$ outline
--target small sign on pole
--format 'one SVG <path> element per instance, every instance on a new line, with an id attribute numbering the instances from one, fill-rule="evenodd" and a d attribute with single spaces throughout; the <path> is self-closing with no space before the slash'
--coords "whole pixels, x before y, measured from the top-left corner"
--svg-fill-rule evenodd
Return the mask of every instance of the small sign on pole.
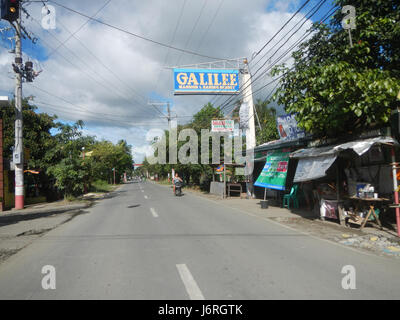
<path id="1" fill-rule="evenodd" d="M 211 131 L 214 132 L 229 132 L 233 133 L 235 129 L 234 124 L 234 120 L 212 120 L 211 125 Z"/>

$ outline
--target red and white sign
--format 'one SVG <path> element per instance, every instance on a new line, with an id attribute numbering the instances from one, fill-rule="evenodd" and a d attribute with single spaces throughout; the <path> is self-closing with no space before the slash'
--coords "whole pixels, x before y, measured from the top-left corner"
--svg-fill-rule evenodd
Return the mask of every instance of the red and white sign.
<path id="1" fill-rule="evenodd" d="M 214 132 L 234 132 L 234 120 L 212 120 L 211 127 L 211 131 Z"/>

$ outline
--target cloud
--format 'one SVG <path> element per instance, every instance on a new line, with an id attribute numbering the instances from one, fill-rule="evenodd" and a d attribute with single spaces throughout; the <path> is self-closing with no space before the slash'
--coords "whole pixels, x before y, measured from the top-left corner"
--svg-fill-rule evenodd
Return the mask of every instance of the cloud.
<path id="1" fill-rule="evenodd" d="M 40 63 L 35 65 L 44 70 L 33 84 L 24 84 L 24 95 L 34 95 L 40 110 L 53 114 L 66 121 L 84 120 L 87 132 L 114 141 L 125 139 L 136 148 L 138 154 L 147 150 L 146 131 L 152 128 L 167 129 L 167 122 L 161 113 L 165 113 L 165 108 L 147 105 L 154 94 L 172 101 L 172 113 L 178 115 L 180 123 L 185 122 L 205 104 L 214 98 L 209 96 L 173 96 L 172 71 L 167 66 L 206 62 L 211 59 L 183 53 L 145 41 L 94 22 L 88 22 L 74 37 L 70 36 L 88 20 L 56 5 L 56 17 L 57 29 L 46 31 L 40 27 L 42 3 L 33 3 L 26 7 L 32 18 L 24 19 L 26 29 L 32 31 L 39 39 L 36 49 Z M 244 4 L 242 0 L 221 0 L 207 1 L 203 10 L 204 1 L 185 0 L 166 1 L 162 0 L 145 1 L 120 0 L 111 2 L 95 17 L 121 28 L 146 37 L 187 50 L 192 50 L 208 56 L 223 58 L 249 57 L 261 48 L 292 14 L 293 5 L 299 1 L 279 1 L 257 0 L 248 1 Z M 13 83 L 10 65 L 13 57 L 4 48 L 0 48 L 0 90 L 13 91 Z M 85 1 L 71 0 L 61 4 L 92 16 L 106 1 Z M 267 75 L 254 84 L 253 90 L 269 82 L 271 78 Z M 256 96 L 263 97 L 273 88 L 267 87 Z M 177 27 L 177 23 L 184 1 L 186 1 L 182 17 Z M 35 52 L 35 45 L 25 44 L 26 48 L 32 46 L 31 52 Z M 297 34 L 284 48 L 298 39 Z M 220 97 L 216 102 L 221 103 L 228 97 Z M 299 14 L 292 25 L 301 19 Z M 46 57 L 57 47 L 57 51 Z M 69 38 L 64 46 L 59 46 Z M 307 29 L 309 23 L 302 28 Z"/>

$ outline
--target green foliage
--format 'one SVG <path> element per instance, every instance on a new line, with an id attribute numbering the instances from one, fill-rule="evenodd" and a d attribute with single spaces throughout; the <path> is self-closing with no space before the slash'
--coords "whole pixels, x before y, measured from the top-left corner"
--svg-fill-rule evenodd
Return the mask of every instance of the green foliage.
<path id="1" fill-rule="evenodd" d="M 173 169 L 184 179 L 187 184 L 191 184 L 202 185 L 204 189 L 208 190 L 208 186 L 212 177 L 213 170 L 210 165 L 200 164 L 183 164 L 179 163 L 175 164 L 156 164 L 150 165 L 146 159 L 143 163 L 143 167 L 139 169 L 144 176 L 144 170 L 148 171 L 150 175 L 158 175 L 159 179 L 166 179 Z M 197 113 L 193 116 L 193 120 L 185 126 L 178 126 L 177 131 L 178 136 L 182 129 L 193 129 L 196 131 L 198 138 L 198 154 L 201 155 L 201 142 L 200 138 L 202 129 L 211 129 L 211 120 L 224 118 L 223 114 L 219 108 L 215 108 L 211 103 L 208 103 Z M 167 148 L 167 162 L 169 162 L 169 133 L 167 130 L 165 133 Z M 178 151 L 187 141 L 178 141 Z"/>
<path id="2" fill-rule="evenodd" d="M 47 170 L 47 174 L 54 176 L 56 180 L 55 186 L 64 193 L 65 197 L 72 196 L 76 196 L 82 193 L 84 189 L 84 184 L 87 174 L 83 167 L 78 159 L 71 158 L 67 158 L 61 160 L 57 165 L 52 166 Z"/>
<path id="3" fill-rule="evenodd" d="M 95 142 L 91 149 L 92 152 L 90 157 L 86 160 L 90 165 L 93 171 L 92 177 L 94 177 L 106 181 L 113 182 L 113 173 L 112 169 L 115 168 L 116 183 L 119 183 L 121 179 L 121 175 L 125 172 L 130 175 L 132 168 L 132 163 L 133 161 L 131 153 L 131 147 L 124 140 L 120 140 L 116 145 L 108 141 Z"/>
<path id="4" fill-rule="evenodd" d="M 273 70 L 272 75 L 284 74 L 280 87 L 276 92 L 273 99 L 284 105 L 287 112 L 297 113 L 297 119 L 300 127 L 317 136 L 336 136 L 344 133 L 355 132 L 374 127 L 381 127 L 388 123 L 392 109 L 398 106 L 397 96 L 400 90 L 400 48 L 398 39 L 400 39 L 400 10 L 398 1 L 390 0 L 381 1 L 363 0 L 355 0 L 350 3 L 343 0 L 337 0 L 336 4 L 341 7 L 351 3 L 356 9 L 356 29 L 352 31 L 354 46 L 350 49 L 348 34 L 341 26 L 343 16 L 340 8 L 335 14 L 329 25 L 315 24 L 312 28 L 315 34 L 293 54 L 295 60 L 293 69 L 282 65 L 277 67 Z"/>
<path id="5" fill-rule="evenodd" d="M 82 135 L 83 121 L 78 121 L 72 125 L 55 122 L 56 116 L 50 116 L 45 113 L 38 113 L 36 107 L 28 104 L 29 99 L 23 99 L 24 139 L 24 146 L 29 152 L 30 157 L 26 167 L 40 172 L 39 176 L 25 175 L 27 182 L 31 184 L 40 184 L 42 193 L 46 194 L 48 199 L 54 199 L 58 196 L 55 188 L 67 198 L 82 194 L 85 186 L 89 187 L 95 180 L 112 180 L 112 168 L 116 168 L 116 179 L 118 183 L 125 171 L 129 176 L 132 170 L 132 162 L 131 147 L 122 139 L 116 144 L 106 141 L 96 141 L 95 137 Z M 12 148 L 14 144 L 14 129 L 15 115 L 14 102 L 12 105 L 1 109 L 4 126 L 4 158 L 12 159 Z M 87 153 L 93 151 L 93 157 L 88 156 L 83 159 L 83 151 Z"/>
<path id="6" fill-rule="evenodd" d="M 267 142 L 279 139 L 279 136 L 276 125 L 276 109 L 268 107 L 268 101 L 258 100 L 255 104 L 255 106 L 260 123 L 261 127 L 261 131 L 258 125 L 256 125 L 256 138 L 257 146 Z"/>
<path id="7" fill-rule="evenodd" d="M 97 180 L 92 183 L 91 190 L 89 191 L 98 192 L 108 192 L 112 190 L 112 185 L 110 184 L 106 181 L 102 180 Z"/>
<path id="8" fill-rule="evenodd" d="M 201 133 L 201 129 L 211 129 L 211 121 L 214 119 L 223 119 L 224 117 L 223 113 L 222 112 L 219 107 L 215 108 L 211 103 L 208 103 L 197 113 L 193 116 L 193 119 L 190 124 L 186 126 L 186 127 L 194 129 L 199 135 Z"/>

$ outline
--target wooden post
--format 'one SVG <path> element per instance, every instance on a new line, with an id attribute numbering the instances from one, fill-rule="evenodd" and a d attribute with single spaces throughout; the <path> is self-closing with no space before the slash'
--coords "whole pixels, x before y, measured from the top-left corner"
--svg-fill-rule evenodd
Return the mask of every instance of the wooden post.
<path id="1" fill-rule="evenodd" d="M 336 189 L 337 203 L 338 213 L 339 223 L 342 225 L 346 224 L 345 223 L 344 214 L 344 210 L 340 204 L 339 202 L 340 200 L 340 183 L 339 162 L 338 164 L 339 159 L 337 159 L 336 168 Z"/>

